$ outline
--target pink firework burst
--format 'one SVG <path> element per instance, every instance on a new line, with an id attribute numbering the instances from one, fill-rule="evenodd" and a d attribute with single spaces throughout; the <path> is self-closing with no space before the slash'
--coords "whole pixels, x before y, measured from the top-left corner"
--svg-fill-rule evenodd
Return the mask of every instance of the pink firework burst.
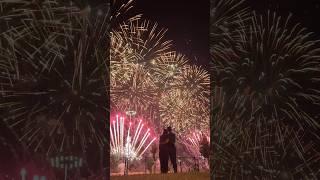
<path id="1" fill-rule="evenodd" d="M 156 137 L 153 137 L 151 128 L 141 119 L 137 120 L 125 119 L 125 117 L 120 115 L 116 115 L 115 118 L 111 118 L 110 124 L 111 154 L 119 158 L 125 158 L 130 160 L 141 159 L 142 156 L 152 144 L 156 139 Z"/>

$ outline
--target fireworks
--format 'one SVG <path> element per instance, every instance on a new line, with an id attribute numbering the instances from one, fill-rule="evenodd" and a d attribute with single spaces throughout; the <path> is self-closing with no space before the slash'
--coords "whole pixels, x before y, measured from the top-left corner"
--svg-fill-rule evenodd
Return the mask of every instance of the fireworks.
<path id="1" fill-rule="evenodd" d="M 171 87 L 162 93 L 162 97 L 159 104 L 160 108 L 160 114 L 161 120 L 164 125 L 169 125 L 175 128 L 176 131 L 182 132 L 187 131 L 191 128 L 209 128 L 209 110 L 208 106 L 209 100 L 209 82 L 210 84 L 209 74 L 204 70 L 199 67 L 186 65 L 179 74 L 175 76 L 173 81 Z"/>
<path id="2" fill-rule="evenodd" d="M 206 133 L 206 131 L 192 130 L 181 138 L 182 139 L 182 143 L 186 146 L 189 152 L 191 152 L 192 155 L 196 157 L 201 156 L 200 150 L 201 144 L 201 142 L 205 140 L 208 142 L 210 142 L 209 129 Z"/>
<path id="3" fill-rule="evenodd" d="M 111 100 L 116 104 L 118 108 L 125 110 L 134 110 L 139 112 L 147 109 L 153 104 L 157 102 L 157 88 L 150 76 L 150 74 L 141 67 L 137 67 L 133 73 L 128 80 L 123 82 L 118 82 L 121 84 L 111 88 Z"/>
<path id="4" fill-rule="evenodd" d="M 210 86 L 210 80 L 208 72 L 203 69 L 200 67 L 194 65 L 192 66 L 186 66 L 186 67 L 182 69 L 182 73 L 177 76 L 176 77 L 176 81 L 174 85 L 174 87 L 181 89 L 186 92 L 190 93 L 189 97 L 194 97 L 199 100 L 207 103 L 209 102 Z"/>
<path id="5" fill-rule="evenodd" d="M 231 47 L 225 49 L 225 45 L 217 46 L 223 49 L 213 60 L 213 84 L 223 87 L 214 90 L 214 94 L 211 124 L 211 136 L 217 141 L 212 141 L 213 153 L 213 175 L 217 178 L 247 178 L 258 177 L 266 179 L 273 179 L 287 176 L 293 179 L 310 178 L 316 178 L 318 159 L 317 139 L 315 135 L 319 128 L 318 122 L 312 114 L 312 110 L 306 108 L 317 106 L 320 99 L 319 92 L 316 88 L 319 81 L 319 50 L 316 46 L 316 42 L 311 40 L 305 30 L 296 25 L 289 30 L 290 21 L 269 13 L 266 18 L 254 15 L 247 25 L 237 32 L 237 39 Z"/>
<path id="6" fill-rule="evenodd" d="M 153 59 L 159 56 L 163 53 L 169 50 L 171 45 L 171 41 L 164 40 L 164 36 L 167 31 L 163 29 L 159 29 L 157 23 L 151 23 L 150 21 L 142 20 L 139 18 L 132 18 L 126 22 L 122 23 L 118 29 L 116 27 L 113 31 L 114 36 L 122 39 L 124 45 L 128 45 L 132 49 L 134 54 L 135 54 L 135 58 L 131 58 L 131 62 L 129 59 L 126 59 L 129 63 L 138 64 L 148 63 Z"/>
<path id="7" fill-rule="evenodd" d="M 139 18 L 132 18 L 120 25 L 119 28 L 115 28 L 112 32 L 111 37 L 110 65 L 111 69 L 111 100 L 114 108 L 125 110 L 134 110 L 140 112 L 146 112 L 151 106 L 157 102 L 158 89 L 147 65 L 152 60 L 162 55 L 170 46 L 170 41 L 165 41 L 164 38 L 165 30 L 158 28 L 156 23 L 154 24 L 148 21 L 144 21 Z"/>
<path id="8" fill-rule="evenodd" d="M 160 111 L 163 122 L 168 125 L 169 124 L 180 130 L 188 127 L 184 125 L 188 124 L 190 125 L 201 117 L 207 117 L 202 120 L 208 123 L 209 112 L 207 107 L 209 94 L 209 76 L 205 71 L 198 67 L 184 65 L 183 57 L 180 55 L 180 59 L 171 61 L 158 61 L 154 63 L 154 71 L 149 72 L 146 68 L 140 66 L 135 68 L 135 72 L 127 81 L 121 82 L 117 85 L 111 88 L 112 93 L 111 97 L 119 109 L 129 109 L 139 111 L 145 111 L 152 106 L 156 106 L 160 99 Z M 165 84 L 157 83 L 160 81 L 154 81 L 155 76 L 161 78 L 158 78 L 168 86 L 162 86 Z M 167 71 L 161 71 L 161 67 L 169 67 Z M 173 75 L 168 75 L 171 71 Z M 184 67 L 180 69 L 180 65 Z"/>
<path id="9" fill-rule="evenodd" d="M 151 71 L 153 80 L 157 83 L 162 84 L 160 85 L 164 88 L 161 89 L 165 89 L 173 86 L 175 78 L 182 73 L 183 68 L 189 63 L 189 59 L 188 59 L 182 54 L 180 54 L 176 52 L 169 52 L 164 54 L 163 54 L 157 58 L 151 61 Z"/>
<path id="10" fill-rule="evenodd" d="M 174 128 L 176 132 L 181 132 L 181 133 L 193 128 L 209 128 L 209 115 L 208 108 L 207 104 L 203 103 L 192 97 L 188 91 L 185 91 L 178 89 L 175 90 L 171 90 L 163 94 L 159 104 L 161 121 L 164 124 L 162 125 L 171 126 Z"/>
<path id="11" fill-rule="evenodd" d="M 251 103 L 251 109 L 250 116 L 253 117 L 262 114 L 267 117 L 271 117 L 276 115 L 296 123 L 297 127 L 301 128 L 305 125 L 316 128 L 319 127 L 318 123 L 311 117 L 307 115 L 306 110 L 299 104 L 303 103 L 312 104 L 319 102 L 320 98 L 319 91 L 311 85 L 318 83 L 318 78 L 320 75 L 318 54 L 320 49 L 315 48 L 315 42 L 308 39 L 309 34 L 296 26 L 290 31 L 287 30 L 288 19 L 283 21 L 274 14 L 270 14 L 265 21 L 256 16 L 252 19 L 252 23 L 248 30 L 239 32 L 239 36 L 241 39 L 236 48 L 232 48 L 226 51 L 224 55 L 216 59 L 215 74 L 218 83 L 223 86 L 235 88 L 230 90 L 234 96 L 243 96 L 245 100 Z M 307 124 L 302 125 L 303 121 Z"/>
<path id="12" fill-rule="evenodd" d="M 193 167 L 191 166 L 196 166 L 201 170 L 209 170 L 209 160 L 210 144 L 209 129 L 190 129 L 184 133 L 179 133 L 178 136 L 178 140 L 177 151 L 180 155 L 178 156 L 187 157 L 195 157 L 189 160 L 187 159 L 183 160 L 183 163 L 188 166 Z"/>
<path id="13" fill-rule="evenodd" d="M 131 48 L 129 44 L 126 44 L 121 36 L 115 36 L 114 33 L 111 33 L 111 37 L 110 38 L 111 42 L 110 47 L 110 61 L 111 59 L 110 65 L 111 69 L 110 73 L 111 79 L 111 87 L 115 87 L 121 83 L 129 80 L 130 76 L 132 76 L 132 71 L 134 67 L 129 63 L 126 62 L 131 61 L 133 61 L 130 59 L 135 58 L 135 54 L 133 53 L 133 49 Z"/>
<path id="14" fill-rule="evenodd" d="M 97 144 L 101 146 L 106 143 L 104 122 L 107 102 L 106 91 L 106 80 L 105 75 L 107 68 L 105 61 L 108 57 L 106 52 L 108 35 L 109 21 L 108 15 L 94 14 L 86 8 L 81 9 L 72 5 L 67 5 L 54 1 L 48 1 L 41 3 L 30 3 L 29 6 L 11 11 L 23 17 L 18 21 L 25 23 L 8 28 L 1 36 L 1 42 L 4 46 L 1 50 L 1 56 L 6 57 L 1 77 L 1 107 L 6 110 L 4 118 L 7 124 L 19 134 L 20 141 L 26 143 L 29 149 L 43 152 L 47 154 L 70 150 L 75 146 L 85 151 L 88 144 Z M 1 7 L 7 7 L 10 2 L 4 2 Z"/>
<path id="15" fill-rule="evenodd" d="M 199 131 L 193 131 L 195 132 L 191 133 L 191 135 L 189 135 L 187 139 L 189 143 L 190 143 L 194 146 L 196 147 L 200 147 L 200 142 L 204 139 L 206 139 L 209 143 L 210 141 L 210 136 L 209 138 L 208 133 L 206 134 Z"/>
<path id="16" fill-rule="evenodd" d="M 152 63 L 152 68 L 149 69 L 139 65 L 138 64 L 133 75 L 123 82 L 118 82 L 118 84 L 111 88 L 112 94 L 112 101 L 121 103 L 116 103 L 119 109 L 131 109 L 141 111 L 141 110 L 145 111 L 152 106 L 156 106 L 159 101 L 160 114 L 162 122 L 166 125 L 172 125 L 178 131 L 185 129 L 186 130 L 197 121 L 203 117 L 203 118 L 199 126 L 206 125 L 208 126 L 209 118 L 209 112 L 206 106 L 209 102 L 208 98 L 209 94 L 209 75 L 199 67 L 186 65 L 186 61 L 184 57 L 171 52 L 166 56 L 161 56 Z"/>
<path id="17" fill-rule="evenodd" d="M 151 132 L 150 128 L 146 128 L 146 124 L 144 124 L 142 120 L 136 122 L 125 120 L 123 117 L 116 115 L 116 120 L 113 120 L 110 124 L 111 154 L 112 154 L 120 158 L 123 157 L 130 159 L 128 160 L 140 159 L 145 152 L 156 139 L 151 137 Z"/>
<path id="18" fill-rule="evenodd" d="M 189 128 L 186 124 L 190 124 L 201 117 L 205 114 L 208 126 L 208 111 L 205 110 L 205 103 L 208 103 L 209 89 L 209 76 L 201 67 L 187 65 L 190 61 L 183 55 L 173 51 L 169 51 L 170 41 L 164 41 L 164 35 L 165 31 L 162 30 L 156 31 L 156 25 L 152 26 L 150 22 L 135 19 L 121 25 L 118 31 L 114 30 L 111 37 L 111 75 L 111 99 L 114 109 L 127 110 L 134 110 L 144 114 L 160 104 L 160 110 L 162 122 L 167 125 L 170 124 L 178 130 Z M 190 107 L 191 99 L 189 98 L 197 96 L 197 101 L 204 103 L 195 103 Z M 175 106 L 169 103 L 174 101 L 181 104 Z M 183 91 L 182 95 L 176 95 L 179 90 Z M 187 102 L 182 101 L 189 97 Z"/>
<path id="19" fill-rule="evenodd" d="M 218 55 L 226 49 L 221 47 L 222 44 L 228 47 L 235 41 L 237 41 L 236 32 L 243 28 L 241 25 L 246 22 L 250 17 L 249 9 L 244 6 L 244 0 L 211 0 L 210 17 L 210 49 L 211 55 L 214 59 Z"/>
<path id="20" fill-rule="evenodd" d="M 209 103 L 208 99 L 209 93 L 209 76 L 207 72 L 200 67 L 190 65 L 189 59 L 182 54 L 171 50 L 171 41 L 165 39 L 167 29 L 162 29 L 158 27 L 157 23 L 153 23 L 140 17 L 135 17 L 125 21 L 112 30 L 111 37 L 110 61 L 111 77 L 111 100 L 112 108 L 123 111 L 130 110 L 136 111 L 140 114 L 149 114 L 150 111 L 155 111 L 156 116 L 161 117 L 161 122 L 156 124 L 173 125 L 177 130 L 188 129 L 191 124 L 201 117 L 205 117 L 206 123 L 201 123 L 208 126 L 209 122 L 208 115 L 209 111 L 204 107 Z M 169 104 L 176 100 L 179 106 Z M 190 107 L 192 100 L 198 101 Z M 178 91 L 184 92 L 177 96 Z M 187 102 L 182 101 L 188 98 Z M 188 112 L 185 116 L 185 112 Z"/>
<path id="21" fill-rule="evenodd" d="M 246 163 L 243 159 L 244 155 L 246 155 L 248 149 L 246 145 L 249 144 L 246 140 L 247 137 L 243 130 L 247 127 L 241 123 L 244 118 L 245 112 L 244 114 L 243 102 L 239 99 L 232 99 L 228 100 L 225 93 L 223 89 L 215 87 L 212 90 L 211 100 L 212 104 L 210 124 L 211 126 L 210 136 L 211 142 L 211 166 L 210 168 L 212 177 L 222 179 L 226 177 L 230 177 L 231 173 L 234 166 L 230 166 L 234 163 L 244 164 Z M 239 175 L 243 175 L 245 173 L 239 172 Z"/>
<path id="22" fill-rule="evenodd" d="M 113 82 L 121 81 L 120 82 L 127 80 L 134 72 L 137 67 L 144 66 L 148 63 L 150 63 L 153 59 L 158 57 L 169 49 L 170 45 L 170 41 L 164 41 L 164 35 L 166 31 L 157 27 L 157 24 L 153 24 L 148 21 L 144 21 L 137 17 L 128 20 L 119 26 L 119 28 L 114 28 L 111 34 L 111 45 L 110 56 L 111 76 L 114 80 Z M 118 83 L 111 83 L 117 87 Z"/>
<path id="23" fill-rule="evenodd" d="M 175 111 L 166 111 L 167 113 L 161 115 L 165 116 L 162 121 L 166 121 L 166 124 L 172 124 L 176 119 L 184 118 L 179 121 L 182 122 L 187 118 L 181 116 L 185 111 L 189 111 L 192 107 L 192 114 L 189 113 L 190 117 L 199 116 L 204 114 L 208 115 L 208 111 L 201 111 L 205 109 L 205 103 L 208 103 L 209 89 L 209 77 L 208 73 L 199 67 L 187 65 L 188 59 L 184 56 L 175 52 L 167 52 L 152 60 L 148 65 L 136 64 L 126 61 L 133 54 L 127 53 L 121 57 L 113 56 L 118 60 L 111 64 L 112 77 L 111 98 L 117 109 L 127 110 L 128 109 L 134 110 L 142 112 L 146 112 L 148 108 L 156 106 L 160 99 L 160 111 L 170 108 Z M 113 51 L 124 52 L 132 52 L 132 49 L 127 46 L 123 46 L 121 47 L 115 47 Z M 180 102 L 179 106 L 173 107 L 175 106 L 168 107 L 169 103 L 175 101 Z M 191 96 L 193 100 L 197 99 L 200 103 L 196 103 L 192 106 L 189 106 L 191 102 Z M 179 113 L 179 117 L 174 118 L 170 118 L 172 114 L 176 114 Z M 176 94 L 179 90 L 183 91 L 183 97 Z M 181 102 L 187 98 L 189 98 L 187 103 Z M 123 43 L 116 43 L 113 45 L 119 45 Z"/>

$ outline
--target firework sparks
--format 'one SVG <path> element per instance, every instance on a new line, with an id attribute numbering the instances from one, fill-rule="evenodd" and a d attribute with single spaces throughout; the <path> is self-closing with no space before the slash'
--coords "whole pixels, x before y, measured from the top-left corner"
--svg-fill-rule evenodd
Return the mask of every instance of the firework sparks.
<path id="1" fill-rule="evenodd" d="M 29 149 L 43 152 L 47 154 L 64 151 L 72 146 L 79 146 L 84 152 L 89 143 L 94 143 L 102 146 L 106 143 L 104 123 L 103 119 L 106 112 L 106 81 L 104 77 L 107 69 L 105 61 L 108 57 L 105 50 L 109 25 L 109 15 L 93 14 L 87 8 L 81 9 L 72 5 L 67 5 L 54 1 L 47 1 L 39 4 L 31 3 L 24 9 L 17 9 L 10 12 L 19 13 L 23 18 L 18 22 L 25 22 L 21 26 L 13 26 L 0 36 L 3 44 L 1 51 L 1 56 L 7 57 L 5 69 L 2 73 L 1 79 L 1 108 L 5 108 L 7 112 L 4 119 L 9 126 L 17 131 L 21 142 L 25 142 Z M 9 2 L 1 2 L 2 8 L 8 6 Z"/>
<path id="2" fill-rule="evenodd" d="M 156 139 L 151 137 L 151 132 L 150 128 L 146 128 L 146 124 L 141 120 L 137 122 L 129 121 L 118 115 L 116 115 L 116 119 L 111 122 L 110 126 L 110 130 L 111 144 L 110 142 L 111 150 L 111 154 L 112 154 L 120 158 L 124 157 L 130 160 L 141 159 L 142 156 L 150 146 Z"/>
<path id="3" fill-rule="evenodd" d="M 165 53 L 169 49 L 171 45 L 171 41 L 164 40 L 164 37 L 166 30 L 160 29 L 158 28 L 156 23 L 154 24 L 148 21 L 142 20 L 137 17 L 130 19 L 119 26 L 119 28 L 114 28 L 112 32 L 111 39 L 111 58 L 110 56 L 111 64 L 111 75 L 115 78 L 119 78 L 121 81 L 127 77 L 129 73 L 135 70 L 135 66 L 139 65 L 144 66 L 149 63 L 155 58 L 159 57 L 163 53 Z M 125 76 L 122 78 L 119 77 Z"/>
<path id="4" fill-rule="evenodd" d="M 219 47 L 225 50 L 213 58 L 213 83 L 223 88 L 214 90 L 214 115 L 211 120 L 211 133 L 213 141 L 213 175 L 217 178 L 230 178 L 229 174 L 233 174 L 232 178 L 241 177 L 260 177 L 266 179 L 271 179 L 283 177 L 289 177 L 293 179 L 310 178 L 316 178 L 318 153 L 316 132 L 318 132 L 319 124 L 308 107 L 316 107 L 320 99 L 319 92 L 316 88 L 319 82 L 320 70 L 319 50 L 316 46 L 316 42 L 311 40 L 305 30 L 296 25 L 288 31 L 290 24 L 289 18 L 285 19 L 269 13 L 266 18 L 254 14 L 250 22 L 238 31 L 238 39 L 233 46 L 226 48 L 225 44 Z M 306 154 L 307 151 L 317 155 Z"/>
<path id="5" fill-rule="evenodd" d="M 121 84 L 111 88 L 111 100 L 121 109 L 126 110 L 131 109 L 129 110 L 134 110 L 138 112 L 142 110 L 146 110 L 148 108 L 153 104 L 157 102 L 157 88 L 150 76 L 150 75 L 144 68 L 139 66 L 135 70 L 135 71 L 128 81 L 120 82 Z"/>
<path id="6" fill-rule="evenodd" d="M 153 77 L 147 65 L 151 65 L 154 59 L 161 57 L 170 47 L 170 41 L 164 41 L 165 30 L 157 28 L 157 24 L 153 24 L 148 21 L 144 21 L 139 18 L 132 18 L 113 30 L 111 36 L 110 66 L 111 68 L 111 100 L 116 109 L 141 111 L 144 112 L 157 102 L 158 89 L 156 85 Z"/>
<path id="7" fill-rule="evenodd" d="M 208 103 L 209 102 L 210 86 L 210 80 L 209 73 L 200 67 L 194 65 L 192 66 L 186 66 L 186 67 L 182 69 L 182 73 L 175 77 L 175 82 L 173 86 L 173 88 L 177 88 L 181 89 L 186 92 L 190 93 L 189 97 L 194 97 L 198 99 L 200 101 Z"/>
<path id="8" fill-rule="evenodd" d="M 150 71 L 155 82 L 160 84 L 164 87 L 161 89 L 165 89 L 171 87 L 172 87 L 173 83 L 174 83 L 175 77 L 181 74 L 183 69 L 187 64 L 189 61 L 184 55 L 174 52 L 169 52 L 163 54 L 157 58 L 152 60 L 151 63 L 151 69 Z"/>
<path id="9" fill-rule="evenodd" d="M 201 143 L 204 139 L 208 142 L 210 142 L 209 130 L 205 131 L 193 130 L 191 131 L 185 135 L 180 139 L 183 139 L 182 143 L 186 146 L 191 154 L 195 156 L 201 156 L 200 149 Z"/>
<path id="10" fill-rule="evenodd" d="M 232 44 L 237 38 L 236 33 L 239 29 L 244 28 L 240 25 L 244 23 L 250 18 L 249 9 L 244 6 L 244 0 L 211 0 L 210 17 L 210 51 L 213 58 L 225 50 L 224 48 L 221 48 L 221 44 L 228 46 L 232 45 Z"/>
<path id="11" fill-rule="evenodd" d="M 171 126 L 177 131 L 182 133 L 190 129 L 195 128 L 209 128 L 209 108 L 206 103 L 201 102 L 195 97 L 191 96 L 190 92 L 179 89 L 171 90 L 167 92 L 163 93 L 162 97 L 159 104 L 160 114 L 162 125 Z"/>
<path id="12" fill-rule="evenodd" d="M 216 59 L 217 62 L 214 71 L 219 83 L 223 86 L 235 87 L 232 93 L 236 96 L 243 96 L 249 102 L 251 102 L 251 118 L 260 113 L 267 117 L 270 117 L 277 113 L 281 117 L 285 117 L 295 121 L 298 127 L 303 128 L 302 122 L 311 127 L 320 128 L 319 124 L 299 105 L 302 102 L 314 104 L 319 102 L 320 98 L 318 90 L 312 87 L 312 84 L 318 83 L 318 78 L 320 74 L 318 55 L 320 50 L 314 46 L 316 42 L 308 40 L 309 34 L 296 26 L 290 31 L 286 30 L 289 19 L 282 20 L 274 14 L 269 14 L 266 21 L 261 20 L 256 16 L 252 18 L 252 23 L 248 31 L 240 31 L 238 36 L 242 39 L 238 44 L 237 48 L 230 49 L 225 51 L 225 55 L 230 54 L 227 56 L 222 56 Z M 281 25 L 282 21 L 285 25 Z"/>
<path id="13" fill-rule="evenodd" d="M 170 51 L 171 41 L 165 40 L 165 36 L 166 30 L 158 28 L 157 24 L 144 20 L 139 17 L 135 17 L 126 21 L 112 31 L 111 38 L 110 64 L 111 68 L 111 100 L 113 109 L 124 110 L 134 110 L 143 114 L 151 110 L 160 111 L 162 121 L 166 124 L 176 124 L 177 130 L 188 129 L 190 122 L 196 121 L 197 118 L 202 117 L 207 120 L 204 124 L 208 125 L 209 120 L 208 115 L 209 111 L 205 108 L 205 104 L 209 102 L 208 98 L 209 94 L 209 74 L 200 67 L 188 65 L 189 61 L 185 56 L 174 51 Z M 170 106 L 172 101 L 177 101 L 178 107 Z M 179 90 L 183 91 L 180 96 L 176 94 Z M 191 100 L 195 100 L 198 102 L 191 105 Z M 188 115 L 182 115 L 189 110 Z M 166 108 L 170 109 L 163 114 Z M 188 123 L 182 123 L 184 119 Z M 188 98 L 187 102 L 182 101 Z"/>
<path id="14" fill-rule="evenodd" d="M 155 22 L 154 24 L 149 21 L 143 20 L 139 18 L 134 18 L 120 25 L 119 29 L 112 32 L 118 37 L 122 37 L 125 43 L 130 45 L 130 46 L 134 51 L 137 56 L 131 63 L 137 64 L 138 63 L 145 63 L 149 62 L 156 57 L 169 50 L 171 45 L 171 41 L 164 40 L 164 36 L 167 31 L 163 29 L 159 29 L 157 24 Z"/>
<path id="15" fill-rule="evenodd" d="M 200 67 L 194 66 L 185 65 L 178 74 L 174 76 L 174 79 L 171 84 L 169 88 L 165 90 L 162 94 L 159 105 L 161 121 L 164 125 L 169 125 L 174 127 L 176 131 L 183 132 L 191 128 L 195 128 L 195 126 L 199 126 L 197 128 L 209 127 L 209 109 L 208 105 L 209 101 L 210 78 L 208 73 Z"/>
<path id="16" fill-rule="evenodd" d="M 131 64 L 127 62 L 133 62 L 132 58 L 135 58 L 136 54 L 135 54 L 133 49 L 130 46 L 130 44 L 125 43 L 122 37 L 114 35 L 114 33 L 111 33 L 111 39 L 110 37 L 111 42 L 110 47 L 110 65 L 111 69 L 110 73 L 111 79 L 111 87 L 115 87 L 120 83 L 125 82 L 123 81 L 128 81 L 133 72 L 132 72 L 134 68 Z"/>

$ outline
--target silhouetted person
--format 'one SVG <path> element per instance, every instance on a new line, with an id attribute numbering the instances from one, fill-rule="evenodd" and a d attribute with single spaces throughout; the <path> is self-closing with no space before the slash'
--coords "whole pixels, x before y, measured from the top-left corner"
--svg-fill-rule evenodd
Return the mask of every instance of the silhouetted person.
<path id="1" fill-rule="evenodd" d="M 169 127 L 167 128 L 168 132 L 168 136 L 169 142 L 167 144 L 169 155 L 170 160 L 172 165 L 173 165 L 174 172 L 176 173 L 177 171 L 176 153 L 176 148 L 175 144 L 176 138 L 175 134 L 173 133 L 171 127 Z"/>
<path id="2" fill-rule="evenodd" d="M 164 129 L 162 134 L 159 139 L 159 153 L 160 165 L 161 173 L 167 173 L 168 171 L 168 164 L 169 156 L 167 144 L 169 140 L 168 139 L 168 131 L 165 129 Z"/>

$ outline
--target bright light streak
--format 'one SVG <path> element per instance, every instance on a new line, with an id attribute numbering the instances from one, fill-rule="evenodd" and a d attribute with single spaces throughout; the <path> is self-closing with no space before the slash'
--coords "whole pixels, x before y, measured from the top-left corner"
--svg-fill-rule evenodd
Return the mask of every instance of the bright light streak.
<path id="1" fill-rule="evenodd" d="M 116 120 L 111 121 L 110 129 L 111 143 L 110 142 L 111 150 L 111 154 L 112 154 L 120 158 L 128 158 L 129 160 L 140 159 L 145 152 L 156 139 L 156 138 L 152 137 L 150 131 L 152 130 L 146 126 L 141 120 L 136 123 L 127 121 L 125 121 L 124 117 L 116 115 Z M 135 132 L 133 137 L 131 131 Z"/>

